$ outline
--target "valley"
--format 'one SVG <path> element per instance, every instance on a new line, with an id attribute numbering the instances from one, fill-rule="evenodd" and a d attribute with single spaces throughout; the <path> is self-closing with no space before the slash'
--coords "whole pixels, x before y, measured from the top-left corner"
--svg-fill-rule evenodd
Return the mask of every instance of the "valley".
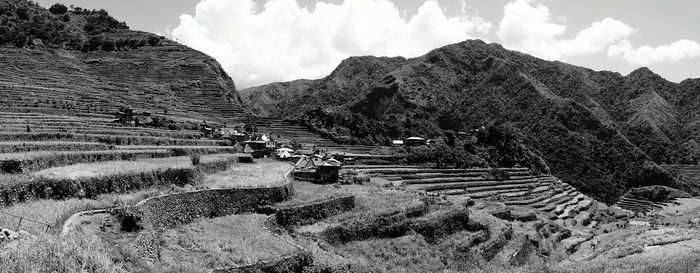
<path id="1" fill-rule="evenodd" d="M 700 190 L 695 100 L 697 79 L 672 84 L 644 67 L 626 75 L 548 61 L 473 39 L 439 48 L 417 58 L 363 56 L 346 59 L 326 78 L 279 83 L 239 90 L 216 59 L 164 37 L 130 29 L 103 11 L 89 11 L 72 7 L 59 14 L 25 0 L 0 0 L 0 19 L 13 23 L 13 31 L 26 29 L 33 39 L 14 34 L 0 39 L 0 235 L 1 272 L 549 272 L 696 272 L 700 261 Z M 37 25 L 53 30 L 50 34 L 34 33 Z"/>

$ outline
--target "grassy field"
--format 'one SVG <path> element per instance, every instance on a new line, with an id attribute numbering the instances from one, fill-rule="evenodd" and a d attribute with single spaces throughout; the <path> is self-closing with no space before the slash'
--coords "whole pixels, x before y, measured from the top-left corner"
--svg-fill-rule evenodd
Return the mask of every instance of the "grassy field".
<path id="1" fill-rule="evenodd" d="M 134 205 L 141 201 L 150 197 L 158 196 L 164 194 L 184 192 L 194 189 L 190 186 L 182 187 L 170 186 L 147 189 L 125 194 L 108 194 L 99 196 L 94 199 L 87 199 L 73 198 L 62 200 L 38 200 L 21 203 L 6 207 L 0 208 L 0 212 L 10 214 L 43 223 L 51 225 L 49 233 L 54 233 L 59 231 L 64 221 L 73 214 L 82 211 L 127 206 Z M 43 234 L 46 230 L 45 225 L 24 220 L 21 225 L 20 229 L 28 231 L 34 234 Z M 8 227 L 14 229 L 18 223 L 18 218 L 2 214 L 0 214 L 0 227 Z"/>
<path id="2" fill-rule="evenodd" d="M 175 185 L 161 186 L 119 194 L 102 194 L 93 199 L 85 198 L 72 198 L 60 200 L 47 199 L 43 200 L 35 200 L 16 204 L 6 207 L 0 208 L 0 212 L 11 214 L 51 225 L 51 230 L 55 232 L 70 215 L 81 211 L 106 208 L 134 205 L 146 198 L 167 194 L 214 188 L 225 188 L 251 186 L 268 186 L 275 185 L 283 181 L 282 175 L 291 167 L 286 163 L 269 160 L 254 164 L 239 164 L 231 166 L 228 170 L 205 176 L 204 183 L 195 186 L 187 185 L 180 187 Z M 45 230 L 45 225 L 34 223 L 30 221 L 23 221 L 21 228 L 35 234 L 42 234 Z M 7 227 L 16 228 L 19 218 L 0 214 L 0 227 Z M 0 175 L 0 180 L 4 179 L 8 183 L 26 177 L 18 175 Z"/>
<path id="3" fill-rule="evenodd" d="M 125 247 L 112 245 L 102 242 L 99 238 L 90 236 L 76 236 L 60 237 L 56 235 L 43 235 L 38 237 L 16 241 L 7 245 L 0 250 L 0 254 L 3 258 L 0 264 L 0 272 L 92 272 L 107 273 L 150 272 L 147 265 L 135 254 Z"/>
<path id="4" fill-rule="evenodd" d="M 205 268 L 219 268 L 250 264 L 257 261 L 271 259 L 292 253 L 297 249 L 281 237 L 271 232 L 265 228 L 263 223 L 268 216 L 251 214 L 253 215 L 236 215 L 204 220 L 174 229 L 166 231 L 163 235 L 162 244 L 161 258 L 164 263 L 170 265 L 198 265 Z"/>
<path id="5" fill-rule="evenodd" d="M 89 163 L 105 161 L 146 159 L 153 158 L 164 158 L 172 155 L 172 152 L 164 149 L 156 149 L 154 150 L 115 150 L 93 151 L 39 151 L 16 153 L 0 154 L 0 172 L 9 173 L 25 173 L 49 168 L 81 163 Z"/>
<path id="6" fill-rule="evenodd" d="M 8 141 L 10 142 L 0 142 L 0 153 L 28 152 L 29 151 L 60 151 L 79 150 L 83 151 L 90 150 L 105 150 L 108 148 L 106 144 L 95 142 L 67 142 L 57 141 L 35 142 Z"/>
<path id="7" fill-rule="evenodd" d="M 202 185 L 208 188 L 217 189 L 241 187 L 264 187 L 278 185 L 284 182 L 283 175 L 293 167 L 288 163 L 271 160 L 260 160 L 255 164 L 244 164 L 234 165 L 226 171 L 213 174 L 206 177 Z"/>
<path id="8" fill-rule="evenodd" d="M 354 214 L 365 213 L 379 212 L 394 208 L 402 208 L 416 205 L 420 197 L 414 194 L 408 193 L 404 191 L 385 188 L 372 182 L 367 183 L 364 185 L 319 185 L 303 181 L 295 181 L 293 185 L 295 194 L 293 199 L 283 202 L 277 204 L 281 206 L 291 206 L 324 199 L 331 197 L 344 196 L 351 195 L 355 196 L 356 204 L 355 208 L 352 212 L 343 214 L 330 218 L 329 221 L 339 221 L 346 218 L 353 218 Z"/>
<path id="9" fill-rule="evenodd" d="M 79 164 L 62 167 L 52 168 L 36 172 L 32 174 L 33 176 L 57 179 L 76 179 L 86 177 L 91 177 L 104 176 L 125 173 L 132 173 L 152 171 L 167 169 L 182 168 L 189 168 L 193 167 L 190 157 L 184 156 L 179 157 L 175 157 L 152 159 L 148 159 L 132 161 L 114 161 L 84 164 Z M 234 154 L 217 154 L 213 155 L 201 156 L 201 163 L 207 163 L 234 158 L 238 156 Z"/>

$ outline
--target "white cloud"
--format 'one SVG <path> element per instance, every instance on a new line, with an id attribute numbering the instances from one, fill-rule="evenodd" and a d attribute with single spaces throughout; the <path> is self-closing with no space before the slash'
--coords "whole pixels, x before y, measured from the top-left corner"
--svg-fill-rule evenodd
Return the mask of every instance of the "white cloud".
<path id="1" fill-rule="evenodd" d="M 539 4 L 535 5 L 534 1 L 528 0 L 516 0 L 508 3 L 504 8 L 504 15 L 496 33 L 506 47 L 532 54 L 545 59 L 563 59 L 569 56 L 588 55 L 603 52 L 611 45 L 629 36 L 634 32 L 633 28 L 615 19 L 607 18 L 594 23 L 589 27 L 581 31 L 572 39 L 560 39 L 567 29 L 565 25 L 552 22 L 549 10 L 546 6 Z M 565 18 L 560 18 L 559 21 L 565 21 Z"/>
<path id="2" fill-rule="evenodd" d="M 343 58 L 360 55 L 417 56 L 437 47 L 464 40 L 489 31 L 492 25 L 477 16 L 470 16 L 463 12 L 457 16 L 446 16 L 436 0 L 428 0 L 409 18 L 403 18 L 400 11 L 388 0 L 346 0 L 340 5 L 318 2 L 312 11 L 299 7 L 295 0 L 269 0 L 260 11 L 256 11 L 252 0 L 203 0 L 197 5 L 195 15 L 182 15 L 180 25 L 171 31 L 172 36 L 180 42 L 202 51 L 216 58 L 241 88 L 277 81 L 284 81 L 302 78 L 316 78 L 328 75 Z"/>
<path id="3" fill-rule="evenodd" d="M 662 45 L 657 47 L 643 46 L 634 49 L 628 40 L 621 40 L 618 44 L 611 46 L 608 50 L 608 56 L 621 56 L 628 62 L 635 65 L 648 65 L 652 63 L 668 61 L 673 62 L 677 62 L 683 59 L 696 57 L 700 55 L 700 44 L 694 41 L 683 39 L 667 45 Z"/>
<path id="4" fill-rule="evenodd" d="M 573 39 L 565 39 L 561 37 L 567 30 L 567 26 L 552 21 L 549 9 L 545 6 L 533 0 L 513 0 L 504 7 L 504 15 L 498 27 L 497 35 L 505 47 L 529 53 L 541 58 L 553 60 L 566 60 L 567 57 L 605 53 L 610 57 L 620 56 L 629 63 L 635 65 L 647 65 L 652 63 L 669 61 L 674 62 L 700 55 L 700 44 L 694 41 L 683 39 L 670 44 L 656 47 L 644 46 L 633 48 L 629 40 L 630 36 L 635 33 L 635 29 L 620 21 L 610 18 L 606 18 L 577 33 Z M 557 21 L 566 21 L 566 18 L 559 16 Z"/>

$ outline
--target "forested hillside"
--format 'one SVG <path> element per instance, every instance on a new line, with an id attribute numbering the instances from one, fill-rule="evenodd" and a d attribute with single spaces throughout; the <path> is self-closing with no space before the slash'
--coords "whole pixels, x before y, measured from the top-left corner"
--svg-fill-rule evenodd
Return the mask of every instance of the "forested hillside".
<path id="1" fill-rule="evenodd" d="M 584 192 L 608 202 L 613 201 L 631 187 L 655 184 L 670 185 L 693 191 L 673 178 L 659 167 L 656 163 L 693 162 L 698 158 L 698 128 L 695 124 L 699 117 L 694 109 L 697 81 L 689 80 L 679 84 L 669 82 L 643 67 L 626 76 L 606 71 L 600 72 L 559 62 L 547 61 L 479 41 L 466 41 L 434 50 L 423 56 L 414 59 L 361 57 L 346 60 L 329 76 L 320 80 L 304 81 L 304 85 L 281 83 L 244 90 L 243 97 L 249 105 L 271 115 L 300 118 L 342 141 L 367 144 L 386 143 L 391 139 L 417 135 L 442 139 L 448 132 L 470 131 L 483 126 L 508 123 L 519 129 L 526 137 L 526 142 L 542 153 L 553 172 Z M 324 90 L 343 92 L 343 96 L 328 100 L 307 98 L 311 94 L 319 94 L 320 87 L 335 82 L 363 83 Z M 264 104 L 258 98 L 271 95 L 273 89 L 277 104 L 268 99 Z"/>

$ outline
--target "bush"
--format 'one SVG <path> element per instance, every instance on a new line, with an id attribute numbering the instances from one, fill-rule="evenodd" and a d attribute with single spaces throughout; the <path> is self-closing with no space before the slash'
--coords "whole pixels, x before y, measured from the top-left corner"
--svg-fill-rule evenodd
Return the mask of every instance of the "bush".
<path id="1" fill-rule="evenodd" d="M 147 43 L 151 46 L 156 46 L 160 44 L 161 40 L 161 38 L 157 36 L 153 35 L 152 35 L 148 37 Z"/>
<path id="2" fill-rule="evenodd" d="M 200 165 L 201 161 L 201 155 L 197 154 L 193 154 L 195 155 L 190 155 L 190 159 L 193 166 L 195 166 Z"/>
<path id="3" fill-rule="evenodd" d="M 66 6 L 59 3 L 56 3 L 49 8 L 49 11 L 53 14 L 57 15 L 64 14 L 68 11 L 68 8 Z"/>
<path id="4" fill-rule="evenodd" d="M 109 39 L 105 39 L 102 43 L 101 48 L 105 51 L 114 51 L 115 49 L 115 42 Z"/>
<path id="5" fill-rule="evenodd" d="M 105 39 L 101 36 L 92 36 L 82 47 L 82 51 L 86 52 L 98 50 L 102 45 Z"/>

